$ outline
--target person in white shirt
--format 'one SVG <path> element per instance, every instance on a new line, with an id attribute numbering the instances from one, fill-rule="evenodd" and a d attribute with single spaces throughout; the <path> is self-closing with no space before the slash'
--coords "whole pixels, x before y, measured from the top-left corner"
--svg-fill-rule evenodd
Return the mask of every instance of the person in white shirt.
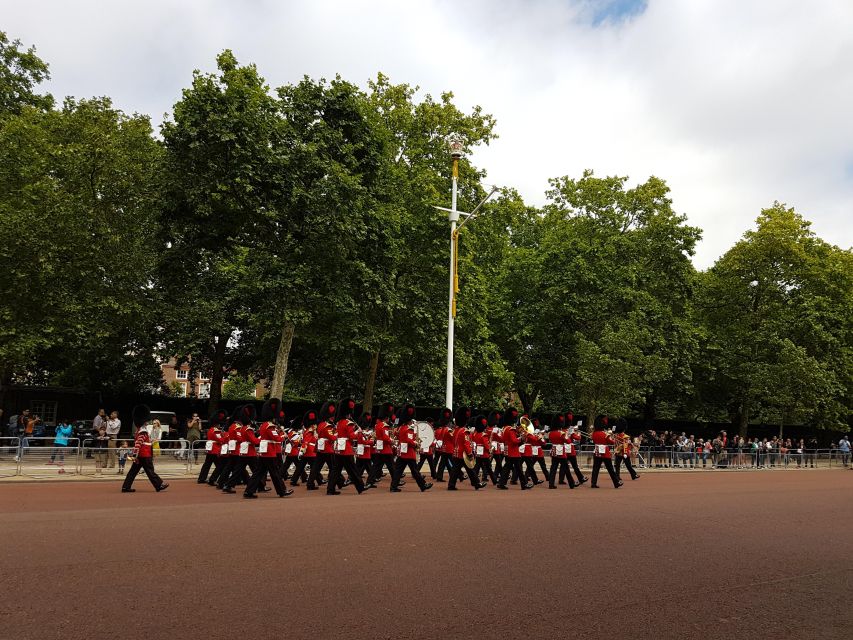
<path id="1" fill-rule="evenodd" d="M 117 410 L 110 413 L 110 417 L 106 422 L 106 433 L 109 438 L 108 449 L 108 468 L 115 468 L 117 456 L 116 455 L 117 439 L 121 429 L 121 422 L 119 419 Z"/>

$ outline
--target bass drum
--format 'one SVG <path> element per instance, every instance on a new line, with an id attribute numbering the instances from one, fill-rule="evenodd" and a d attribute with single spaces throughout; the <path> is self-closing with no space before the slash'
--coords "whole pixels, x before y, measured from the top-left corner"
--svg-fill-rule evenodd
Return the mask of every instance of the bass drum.
<path id="1" fill-rule="evenodd" d="M 420 421 L 415 424 L 418 437 L 420 438 L 422 449 L 427 449 L 435 442 L 435 436 L 433 427 L 428 423 L 424 421 Z"/>

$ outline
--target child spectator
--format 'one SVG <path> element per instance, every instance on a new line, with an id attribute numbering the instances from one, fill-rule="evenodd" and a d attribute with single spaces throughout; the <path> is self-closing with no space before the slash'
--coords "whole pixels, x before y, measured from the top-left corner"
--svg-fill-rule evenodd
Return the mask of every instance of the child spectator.
<path id="1" fill-rule="evenodd" d="M 126 461 L 131 450 L 129 446 L 127 440 L 121 442 L 121 444 L 118 450 L 118 474 L 122 474 L 124 473 Z"/>

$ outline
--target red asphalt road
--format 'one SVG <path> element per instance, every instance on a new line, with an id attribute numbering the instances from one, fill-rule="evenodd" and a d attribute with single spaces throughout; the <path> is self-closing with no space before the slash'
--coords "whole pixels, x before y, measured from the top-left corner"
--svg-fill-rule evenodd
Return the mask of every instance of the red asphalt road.
<path id="1" fill-rule="evenodd" d="M 498 491 L 491 487 L 475 494 L 469 485 L 451 494 L 440 485 L 423 495 L 409 482 L 400 495 L 374 489 L 358 497 L 351 487 L 335 498 L 300 488 L 287 500 L 264 495 L 253 502 L 187 481 L 176 481 L 160 495 L 141 476 L 136 494 L 122 494 L 114 483 L 20 483 L 0 485 L 0 639 L 197 638 L 541 638 L 853 638 L 853 472 L 797 471 L 648 474 L 616 491 L 602 481 L 602 489 Z"/>

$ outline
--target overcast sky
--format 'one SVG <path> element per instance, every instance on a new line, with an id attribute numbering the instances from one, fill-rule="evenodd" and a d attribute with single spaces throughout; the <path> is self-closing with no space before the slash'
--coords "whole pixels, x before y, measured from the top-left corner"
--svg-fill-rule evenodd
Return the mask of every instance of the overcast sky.
<path id="1" fill-rule="evenodd" d="M 150 114 L 157 125 L 191 80 L 192 69 L 213 70 L 216 52 L 231 47 L 241 62 L 255 62 L 272 87 L 302 78 L 341 76 L 362 85 L 379 71 L 433 94 L 452 89 L 464 109 L 478 103 L 497 118 L 498 139 L 473 159 L 488 171 L 487 182 L 517 187 L 528 202 L 542 205 L 548 178 L 592 169 L 599 175 L 628 175 L 633 184 L 655 174 L 669 183 L 676 208 L 705 231 L 694 262 L 701 268 L 709 266 L 752 225 L 761 208 L 779 199 L 806 215 L 820 236 L 847 249 L 853 238 L 853 0 L 710 0 L 372 1 L 145 1 L 2 0 L 2 30 L 36 49 L 51 66 L 50 91 L 58 96 L 110 95 L 121 109 Z"/>

